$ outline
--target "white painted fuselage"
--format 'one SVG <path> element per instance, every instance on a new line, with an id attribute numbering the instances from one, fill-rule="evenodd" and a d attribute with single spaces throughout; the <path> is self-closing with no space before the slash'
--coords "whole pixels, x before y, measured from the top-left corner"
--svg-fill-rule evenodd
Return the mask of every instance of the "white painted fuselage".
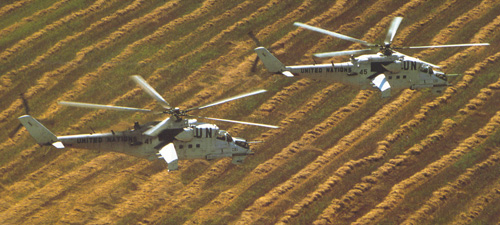
<path id="1" fill-rule="evenodd" d="M 240 163 L 245 156 L 253 154 L 245 140 L 240 138 L 233 138 L 225 131 L 219 129 L 217 125 L 192 121 L 184 128 L 167 129 L 154 137 L 142 134 L 150 127 L 143 126 L 137 129 L 118 132 L 57 136 L 57 141 L 59 141 L 66 147 L 71 147 L 75 148 L 117 152 L 144 158 L 151 160 L 157 159 L 159 150 L 169 143 L 173 143 L 179 160 L 188 159 L 207 159 L 207 160 L 224 157 L 236 157 L 233 163 Z"/>
<path id="2" fill-rule="evenodd" d="M 350 62 L 309 65 L 286 66 L 282 71 L 288 71 L 297 77 L 304 77 L 312 79 L 337 82 L 354 86 L 364 89 L 370 88 L 374 86 L 372 81 L 378 74 L 384 74 L 388 83 L 390 84 L 391 89 L 396 90 L 407 88 L 413 89 L 435 87 L 444 87 L 449 86 L 445 76 L 439 77 L 437 73 L 426 63 L 415 58 L 402 55 L 394 54 L 390 56 L 384 56 L 381 54 L 370 54 L 351 59 Z"/>
<path id="3" fill-rule="evenodd" d="M 341 83 L 365 89 L 374 87 L 382 91 L 382 97 L 390 96 L 390 90 L 398 90 L 408 88 L 414 89 L 425 88 L 432 88 L 433 91 L 438 93 L 442 92 L 444 88 L 450 85 L 447 81 L 446 75 L 431 68 L 436 66 L 406 55 L 396 52 L 390 55 L 385 55 L 381 53 L 362 55 L 358 57 L 351 57 L 350 61 L 341 63 L 335 63 L 308 65 L 302 65 L 286 66 L 282 63 L 266 49 L 263 46 L 255 49 L 258 56 L 270 72 L 282 74 L 289 77 L 307 78 Z"/>

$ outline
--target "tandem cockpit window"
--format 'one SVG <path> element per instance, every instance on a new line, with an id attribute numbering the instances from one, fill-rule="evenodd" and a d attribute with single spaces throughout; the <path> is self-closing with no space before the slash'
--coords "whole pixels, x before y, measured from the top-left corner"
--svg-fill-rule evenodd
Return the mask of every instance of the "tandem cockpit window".
<path id="1" fill-rule="evenodd" d="M 220 140 L 223 140 L 228 142 L 232 142 L 233 140 L 233 138 L 225 131 L 220 130 L 218 133 L 216 138 Z"/>
<path id="2" fill-rule="evenodd" d="M 226 140 L 225 134 L 227 133 L 224 131 L 219 131 L 216 137 L 217 139 L 225 141 L 223 140 Z"/>
<path id="3" fill-rule="evenodd" d="M 420 71 L 425 73 L 432 74 L 433 74 L 433 72 L 432 67 L 431 67 L 427 65 L 422 65 L 420 69 Z"/>
<path id="4" fill-rule="evenodd" d="M 245 141 L 241 141 L 237 140 L 236 142 L 235 140 L 235 144 L 246 149 L 249 149 L 249 144 Z"/>

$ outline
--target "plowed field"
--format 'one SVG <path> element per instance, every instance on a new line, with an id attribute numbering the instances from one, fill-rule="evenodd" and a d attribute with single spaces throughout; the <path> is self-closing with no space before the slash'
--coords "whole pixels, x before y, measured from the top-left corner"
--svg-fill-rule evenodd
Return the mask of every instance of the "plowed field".
<path id="1" fill-rule="evenodd" d="M 9 0 L 0 2 L 0 220 L 0 224 L 500 224 L 500 0 L 369 0 L 365 1 L 351 0 L 236 0 L 232 1 L 200 0 L 149 1 L 145 0 Z M 136 121 L 162 120 L 161 116 L 60 107 L 56 101 L 64 100 L 152 108 L 158 105 L 128 78 L 140 74 L 174 106 L 192 107 L 262 87 L 269 92 L 198 112 L 199 115 L 280 125 L 276 130 L 217 122 L 234 136 L 263 141 L 252 145 L 256 154 L 247 158 L 242 166 L 232 165 L 231 159 L 179 161 L 179 171 L 169 173 L 163 160 L 150 161 L 122 154 L 69 148 L 59 149 L 37 145 L 24 128 L 17 130 L 19 116 L 26 114 L 20 94 L 24 95 L 29 105 L 29 113 L 59 135 L 126 129 Z M 291 78 L 269 74 L 260 62 L 252 73 L 256 45 L 247 33 L 251 32 L 286 65 L 313 63 L 312 53 L 359 48 L 354 44 L 295 27 L 292 22 L 302 22 L 372 42 L 381 42 L 391 21 L 396 16 L 404 17 L 395 39 L 395 45 L 420 45 L 489 42 L 489 47 L 449 48 L 404 51 L 404 53 L 441 66 L 443 72 L 460 74 L 442 95 L 433 94 L 430 90 L 405 90 L 392 93 L 391 98 L 382 98 L 378 91 L 357 89 L 343 84 Z M 348 58 L 325 59 L 340 62 Z"/>

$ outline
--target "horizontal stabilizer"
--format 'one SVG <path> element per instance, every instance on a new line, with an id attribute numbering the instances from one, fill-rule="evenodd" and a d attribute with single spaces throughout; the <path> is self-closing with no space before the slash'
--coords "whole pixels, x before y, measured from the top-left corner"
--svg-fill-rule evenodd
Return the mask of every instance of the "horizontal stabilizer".
<path id="1" fill-rule="evenodd" d="M 282 74 L 287 77 L 294 77 L 294 75 L 289 71 L 283 71 Z"/>
<path id="2" fill-rule="evenodd" d="M 62 142 L 58 141 L 51 144 L 53 145 L 53 146 L 59 149 L 65 148 L 65 147 Z"/>

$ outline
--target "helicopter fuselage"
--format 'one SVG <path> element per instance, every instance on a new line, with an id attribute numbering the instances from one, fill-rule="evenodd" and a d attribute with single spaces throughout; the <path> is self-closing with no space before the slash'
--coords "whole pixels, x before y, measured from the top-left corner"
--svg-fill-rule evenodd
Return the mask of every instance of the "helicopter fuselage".
<path id="1" fill-rule="evenodd" d="M 150 127 L 146 126 L 138 126 L 137 129 L 117 132 L 88 134 L 57 136 L 57 141 L 59 141 L 66 147 L 71 147 L 75 148 L 117 152 L 152 160 L 159 158 L 158 151 L 169 143 L 173 143 L 179 160 L 192 159 L 206 159 L 208 160 L 225 157 L 233 157 L 233 164 L 240 164 L 247 155 L 252 155 L 253 153 L 249 148 L 248 144 L 244 139 L 231 137 L 226 131 L 220 129 L 214 124 L 196 122 L 196 120 L 190 120 L 186 127 L 180 128 L 168 128 L 164 130 L 157 136 L 151 136 L 145 135 L 142 133 Z"/>
<path id="2" fill-rule="evenodd" d="M 443 73 L 432 70 L 432 67 L 428 64 L 415 58 L 394 54 L 390 56 L 386 56 L 381 54 L 372 54 L 370 55 L 364 55 L 355 58 L 351 58 L 350 62 L 309 65 L 285 66 L 282 71 L 288 71 L 296 77 L 304 77 L 318 80 L 333 81 L 359 87 L 362 89 L 370 88 L 375 86 L 372 81 L 375 77 L 381 74 L 385 75 L 385 78 L 390 85 L 391 89 L 396 90 L 407 88 L 415 89 L 422 88 L 433 88 L 433 91 L 438 92 L 450 85 Z"/>
<path id="3" fill-rule="evenodd" d="M 34 118 L 29 115 L 24 115 L 17 118 L 39 145 L 52 145 L 57 148 L 64 148 L 68 146 L 76 148 L 118 152 L 149 159 L 163 158 L 167 163 L 169 171 L 178 169 L 178 160 L 187 159 L 205 159 L 209 160 L 224 157 L 232 157 L 233 164 L 241 164 L 247 155 L 253 155 L 246 140 L 239 138 L 233 138 L 225 131 L 218 128 L 216 124 L 203 123 L 193 119 L 186 119 L 182 117 L 196 117 L 204 119 L 272 128 L 280 128 L 272 125 L 225 119 L 205 117 L 189 115 L 188 112 L 203 109 L 250 96 L 266 92 L 262 89 L 238 95 L 207 104 L 182 110 L 177 107 L 173 107 L 139 75 L 130 76 L 144 91 L 158 102 L 165 110 L 159 111 L 149 109 L 78 102 L 62 101 L 57 102 L 62 105 L 84 108 L 103 109 L 121 111 L 162 114 L 170 114 L 170 116 L 161 121 L 153 121 L 140 126 L 137 121 L 134 125 L 134 129 L 117 132 L 84 134 L 75 135 L 57 136 Z"/>
<path id="4" fill-rule="evenodd" d="M 294 25 L 308 30 L 324 34 L 344 40 L 358 43 L 366 47 L 365 49 L 339 51 L 319 53 L 313 55 L 320 58 L 324 57 L 351 56 L 350 62 L 312 65 L 286 66 L 275 57 L 270 51 L 263 47 L 258 47 L 254 50 L 265 66 L 270 72 L 283 74 L 288 77 L 294 77 L 296 76 L 329 81 L 334 81 L 360 87 L 365 89 L 373 86 L 381 91 L 383 97 L 389 97 L 392 89 L 397 89 L 409 88 L 413 89 L 426 88 L 431 88 L 434 93 L 442 93 L 445 88 L 450 85 L 447 81 L 447 75 L 441 72 L 431 70 L 440 67 L 403 54 L 394 50 L 399 49 L 419 49 L 434 48 L 457 47 L 486 46 L 490 44 L 488 43 L 455 44 L 422 46 L 391 46 L 397 31 L 403 19 L 402 17 L 394 17 L 390 25 L 385 38 L 383 44 L 375 44 L 362 40 L 321 28 L 298 22 L 295 22 Z M 361 55 L 355 59 L 354 55 Z"/>

